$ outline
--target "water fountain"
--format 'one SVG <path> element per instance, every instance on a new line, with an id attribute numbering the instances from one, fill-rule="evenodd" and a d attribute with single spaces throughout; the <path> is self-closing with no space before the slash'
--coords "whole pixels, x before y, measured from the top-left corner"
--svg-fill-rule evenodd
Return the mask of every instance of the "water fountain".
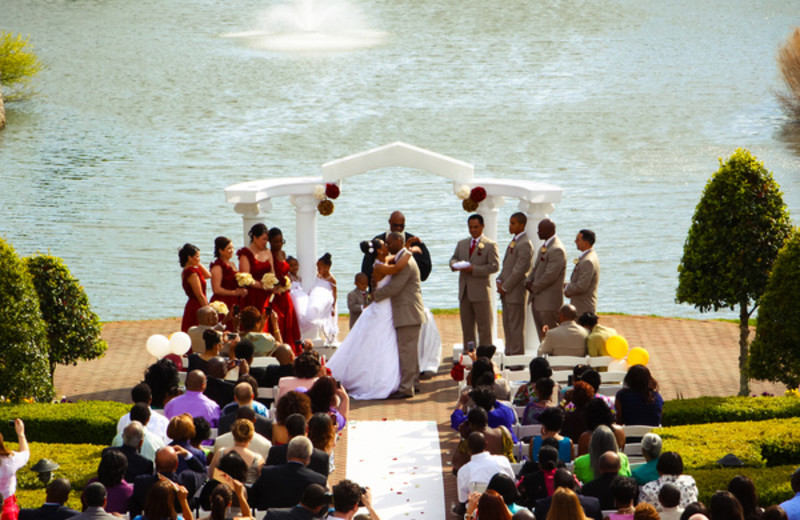
<path id="1" fill-rule="evenodd" d="M 254 30 L 227 34 L 222 36 L 240 39 L 244 44 L 256 49 L 298 53 L 315 53 L 340 52 L 366 48 L 379 45 L 385 41 L 389 34 L 369 29 L 366 19 L 358 8 L 346 0 L 291 0 L 288 2 L 272 6 L 264 12 Z"/>

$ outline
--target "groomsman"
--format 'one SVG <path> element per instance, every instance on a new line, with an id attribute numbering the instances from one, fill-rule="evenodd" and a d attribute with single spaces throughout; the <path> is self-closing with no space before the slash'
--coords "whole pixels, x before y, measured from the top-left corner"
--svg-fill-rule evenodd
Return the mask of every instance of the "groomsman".
<path id="1" fill-rule="evenodd" d="M 483 235 L 484 219 L 480 214 L 473 214 L 467 219 L 470 237 L 459 241 L 450 262 L 451 270 L 459 272 L 459 308 L 463 340 L 465 346 L 470 342 L 476 342 L 476 327 L 479 340 L 477 345 L 491 345 L 493 341 L 492 334 L 491 289 L 490 276 L 499 270 L 499 256 L 497 244 Z M 470 266 L 460 268 L 454 267 L 455 262 L 468 261 Z"/>
<path id="2" fill-rule="evenodd" d="M 570 282 L 565 286 L 564 295 L 570 298 L 572 305 L 576 308 L 578 317 L 588 312 L 596 313 L 597 291 L 600 270 L 599 261 L 593 247 L 595 240 L 595 233 L 587 229 L 581 229 L 577 235 L 575 242 L 577 247 L 581 254 L 575 261 L 575 266 L 571 275 Z"/>
<path id="3" fill-rule="evenodd" d="M 509 233 L 513 235 L 512 240 L 507 248 L 503 259 L 502 270 L 496 281 L 497 289 L 503 304 L 503 326 L 505 338 L 505 354 L 510 355 L 525 354 L 524 336 L 526 303 L 527 292 L 524 285 L 532 265 L 533 246 L 525 231 L 527 216 L 521 212 L 517 212 L 510 217 L 509 226 Z"/>
<path id="4" fill-rule="evenodd" d="M 544 337 L 543 327 L 547 325 L 548 329 L 553 329 L 558 326 L 557 314 L 563 303 L 563 291 L 566 269 L 566 252 L 562 243 L 556 235 L 556 225 L 551 219 L 544 219 L 538 223 L 538 236 L 544 243 L 535 256 L 534 267 L 526 281 L 526 287 L 531 294 L 533 317 L 540 342 Z"/>

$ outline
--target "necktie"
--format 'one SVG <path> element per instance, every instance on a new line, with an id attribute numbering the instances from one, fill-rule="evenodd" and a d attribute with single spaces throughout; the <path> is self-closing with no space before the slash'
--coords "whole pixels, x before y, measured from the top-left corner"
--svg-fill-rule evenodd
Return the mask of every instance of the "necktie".
<path id="1" fill-rule="evenodd" d="M 472 255 L 477 244 L 477 240 L 472 238 L 469 252 L 470 256 Z"/>

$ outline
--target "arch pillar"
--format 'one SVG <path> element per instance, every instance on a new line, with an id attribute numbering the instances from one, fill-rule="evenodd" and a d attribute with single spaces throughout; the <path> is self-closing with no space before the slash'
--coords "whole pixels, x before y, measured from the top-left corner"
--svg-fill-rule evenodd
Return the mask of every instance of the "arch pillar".
<path id="1" fill-rule="evenodd" d="M 497 242 L 498 234 L 498 218 L 499 208 L 505 204 L 505 198 L 498 196 L 491 196 L 481 202 L 476 212 L 484 218 L 484 234 L 490 239 Z M 490 301 L 492 316 L 492 338 L 494 343 L 498 338 L 497 296 L 497 292 L 494 290 L 497 273 L 490 276 L 491 297 Z M 500 260 L 502 263 L 502 255 Z"/>
<path id="2" fill-rule="evenodd" d="M 317 205 L 319 201 L 310 195 L 295 195 L 290 197 L 291 203 L 295 206 L 296 216 L 296 228 L 297 256 L 300 263 L 300 272 L 303 288 L 307 293 L 312 289 L 316 278 L 317 240 L 317 230 L 316 226 L 317 218 Z"/>
<path id="3" fill-rule="evenodd" d="M 262 213 L 267 213 L 272 210 L 272 205 L 270 201 L 266 200 L 258 203 L 246 204 L 248 203 L 239 203 L 234 206 L 234 211 L 242 215 L 243 227 L 243 244 L 246 246 L 250 241 L 248 233 L 252 226 L 259 223 L 264 223 L 264 218 Z"/>

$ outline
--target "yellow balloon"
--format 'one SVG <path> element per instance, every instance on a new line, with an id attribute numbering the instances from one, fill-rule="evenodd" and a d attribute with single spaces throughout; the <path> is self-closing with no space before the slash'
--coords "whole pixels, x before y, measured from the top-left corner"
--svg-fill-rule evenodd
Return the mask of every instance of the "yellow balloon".
<path id="1" fill-rule="evenodd" d="M 606 340 L 605 347 L 610 356 L 616 359 L 623 359 L 628 352 L 628 344 L 626 339 L 620 335 L 615 335 L 610 337 Z"/>
<path id="2" fill-rule="evenodd" d="M 646 366 L 649 361 L 649 354 L 645 348 L 639 347 L 635 347 L 628 352 L 627 360 L 630 366 L 637 365 L 641 365 Z"/>

